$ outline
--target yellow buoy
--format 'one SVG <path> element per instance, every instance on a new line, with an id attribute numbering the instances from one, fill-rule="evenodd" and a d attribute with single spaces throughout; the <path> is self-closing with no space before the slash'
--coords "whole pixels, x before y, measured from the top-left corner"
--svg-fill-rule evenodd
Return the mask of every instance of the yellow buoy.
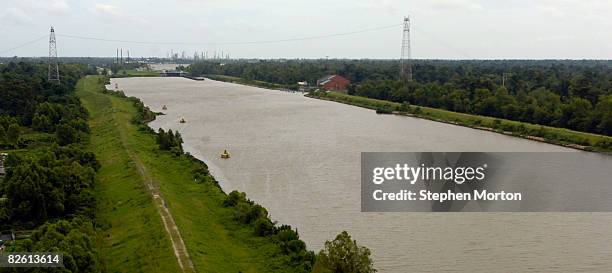
<path id="1" fill-rule="evenodd" d="M 228 159 L 230 158 L 230 154 L 226 151 L 228 150 L 223 150 L 225 151 L 221 154 L 221 158 L 224 159 Z"/>

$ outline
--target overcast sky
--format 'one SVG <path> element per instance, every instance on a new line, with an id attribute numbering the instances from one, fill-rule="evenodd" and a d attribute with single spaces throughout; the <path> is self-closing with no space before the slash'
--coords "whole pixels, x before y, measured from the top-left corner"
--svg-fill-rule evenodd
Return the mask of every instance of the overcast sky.
<path id="1" fill-rule="evenodd" d="M 612 59 L 612 0 L 509 0 L 501 1 L 457 0 L 308 0 L 170 0 L 162 1 L 140 0 L 0 0 L 0 56 L 45 56 L 48 51 L 48 38 L 8 52 L 1 52 L 46 35 L 53 24 L 58 34 L 92 37 L 106 39 L 157 42 L 161 44 L 139 44 L 82 40 L 61 36 L 57 36 L 58 56 L 114 56 L 116 48 L 129 49 L 132 56 L 165 56 L 170 50 L 185 51 L 191 56 L 196 51 L 225 52 L 234 57 L 265 58 L 380 58 L 398 58 L 400 54 L 403 16 L 410 15 L 412 22 L 412 58 L 461 59 L 501 59 L 512 58 L 545 59 L 549 58 L 576 59 Z M 174 45 L 162 44 L 169 42 L 195 43 L 243 42 L 286 39 L 360 31 L 395 24 L 395 27 L 343 36 L 312 40 L 279 43 L 227 45 Z"/>

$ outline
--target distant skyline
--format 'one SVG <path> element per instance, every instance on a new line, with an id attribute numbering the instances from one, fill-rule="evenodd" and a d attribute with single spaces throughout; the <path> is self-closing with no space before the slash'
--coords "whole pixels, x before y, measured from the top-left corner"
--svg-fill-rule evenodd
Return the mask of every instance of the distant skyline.
<path id="1" fill-rule="evenodd" d="M 51 24 L 56 30 L 59 57 L 80 56 L 113 57 L 117 48 L 129 49 L 131 57 L 150 56 L 165 57 L 169 51 L 186 51 L 187 56 L 193 56 L 195 51 L 208 51 L 209 56 L 222 51 L 234 58 L 344 58 L 396 59 L 400 54 L 403 16 L 409 15 L 412 22 L 412 57 L 418 59 L 612 59 L 612 1 L 598 0 L 518 0 L 496 1 L 461 0 L 432 0 L 428 1 L 398 0 L 281 1 L 277 0 L 251 1 L 229 0 L 183 0 L 165 1 L 139 0 L 5 0 L 0 11 L 0 56 L 47 56 L 49 37 L 7 52 L 2 52 L 48 34 Z M 396 24 L 396 26 L 355 34 L 309 40 L 256 44 L 211 45 L 211 43 L 233 43 L 290 39 L 359 31 Z M 61 35 L 89 37 L 112 40 L 157 42 L 153 44 L 83 40 Z M 174 45 L 167 42 L 204 43 L 209 45 Z"/>

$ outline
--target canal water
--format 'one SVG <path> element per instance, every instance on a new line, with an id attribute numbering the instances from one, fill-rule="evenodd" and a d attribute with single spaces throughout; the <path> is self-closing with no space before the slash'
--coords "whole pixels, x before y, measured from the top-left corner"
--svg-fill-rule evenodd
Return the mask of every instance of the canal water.
<path id="1" fill-rule="evenodd" d="M 226 192 L 237 190 L 246 192 L 248 197 L 266 207 L 275 221 L 296 227 L 310 249 L 318 251 L 326 240 L 332 239 L 343 230 L 347 230 L 358 242 L 370 248 L 379 272 L 602 272 L 612 269 L 612 213 L 360 213 L 360 152 L 463 151 L 533 151 L 575 152 L 566 148 L 463 127 L 414 118 L 389 115 L 377 115 L 374 111 L 337 103 L 307 98 L 300 95 L 209 80 L 197 81 L 180 78 L 125 78 L 112 80 L 111 87 L 116 83 L 127 95 L 139 97 L 153 110 L 165 113 L 149 125 L 157 131 L 158 127 L 181 131 L 186 151 L 205 161 Z M 218 156 L 226 148 L 232 155 L 231 160 L 222 160 Z M 600 155 L 592 154 L 592 160 L 601 160 Z M 187 122 L 182 124 L 178 122 L 182 116 Z"/>

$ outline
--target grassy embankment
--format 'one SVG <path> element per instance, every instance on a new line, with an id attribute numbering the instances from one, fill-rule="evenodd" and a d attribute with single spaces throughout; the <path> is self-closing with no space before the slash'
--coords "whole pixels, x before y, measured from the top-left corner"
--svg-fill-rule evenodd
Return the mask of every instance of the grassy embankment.
<path id="1" fill-rule="evenodd" d="M 90 148 L 95 154 L 102 166 L 96 177 L 97 203 L 97 220 L 99 224 L 100 239 L 99 246 L 103 265 L 108 272 L 181 272 L 180 268 L 174 255 L 170 241 L 167 237 L 161 220 L 150 196 L 147 192 L 134 162 L 123 147 L 120 137 L 119 130 L 125 130 L 125 120 L 129 118 L 130 109 L 119 105 L 108 97 L 97 93 L 104 87 L 98 83 L 98 77 L 88 77 L 81 80 L 77 85 L 77 94 L 90 114 L 91 141 Z"/>
<path id="2" fill-rule="evenodd" d="M 286 85 L 267 82 L 255 80 L 250 80 L 238 77 L 229 76 L 223 75 L 214 75 L 210 74 L 208 75 L 203 75 L 207 78 L 214 80 L 233 83 L 251 86 L 275 90 L 280 89 L 291 88 L 295 88 L 295 86 Z"/>
<path id="3" fill-rule="evenodd" d="M 235 210 L 222 205 L 227 195 L 214 183 L 214 178 L 208 177 L 205 183 L 194 183 L 193 171 L 202 167 L 202 163 L 186 155 L 176 156 L 169 152 L 159 150 L 154 134 L 141 129 L 130 121 L 137 114 L 133 103 L 124 98 L 102 93 L 104 86 L 100 77 L 89 76 L 79 83 L 78 94 L 91 114 L 92 147 L 103 167 L 98 174 L 100 203 L 98 215 L 102 223 L 109 223 L 105 229 L 101 253 L 109 271 L 180 272 L 167 235 L 156 212 L 152 198 L 148 195 L 133 161 L 128 154 L 132 153 L 143 164 L 163 195 L 180 231 L 196 270 L 200 272 L 293 272 L 288 265 L 289 257 L 281 254 L 280 248 L 268 238 L 255 236 L 252 226 L 240 224 L 234 220 Z M 122 144 L 119 129 L 128 137 Z"/>
<path id="4" fill-rule="evenodd" d="M 147 70 L 141 71 L 133 69 L 123 69 L 116 72 L 118 73 L 112 76 L 115 77 L 119 77 L 117 78 L 126 77 L 159 77 L 161 72 L 157 71 Z"/>
<path id="5" fill-rule="evenodd" d="M 612 137 L 570 130 L 568 129 L 551 127 L 490 117 L 466 114 L 434 108 L 416 106 L 362 97 L 349 95 L 335 92 L 316 92 L 306 96 L 332 101 L 343 103 L 376 110 L 379 113 L 390 113 L 411 116 L 478 129 L 491 131 L 514 136 L 585 150 L 603 152 L 612 152 Z"/>

